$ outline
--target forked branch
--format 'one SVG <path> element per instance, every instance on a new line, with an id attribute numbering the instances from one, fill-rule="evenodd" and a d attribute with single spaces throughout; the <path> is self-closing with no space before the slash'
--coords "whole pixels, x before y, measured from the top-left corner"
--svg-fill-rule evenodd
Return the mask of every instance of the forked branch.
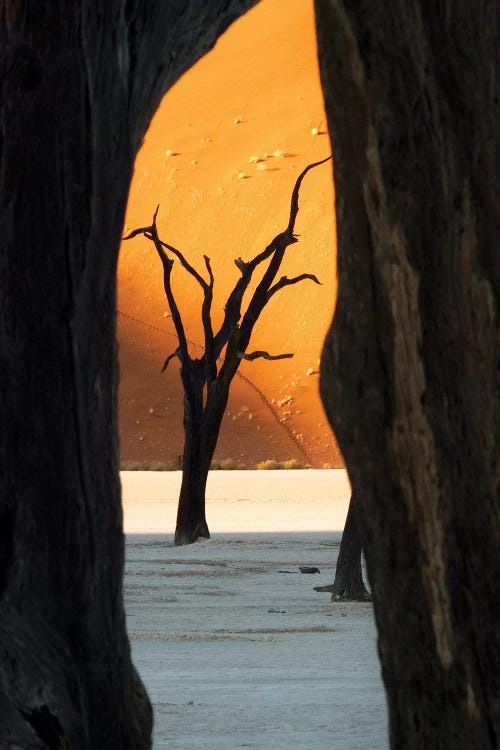
<path id="1" fill-rule="evenodd" d="M 156 221 L 159 208 L 159 204 L 154 211 L 152 226 L 135 229 L 123 238 L 125 241 L 141 234 L 154 243 L 156 249 L 164 268 L 164 287 L 172 317 L 179 341 L 179 349 L 165 361 L 162 372 L 166 369 L 170 360 L 173 356 L 188 357 L 187 342 L 179 310 L 172 292 L 170 277 L 173 261 L 165 251 L 169 251 L 177 257 L 183 267 L 198 283 L 201 287 L 204 295 L 204 299 L 202 307 L 202 318 L 205 336 L 205 349 L 209 380 L 216 378 L 216 358 L 214 354 L 214 339 L 211 320 L 211 310 L 214 280 L 210 260 L 205 254 L 204 259 L 210 281 L 205 280 L 187 260 L 182 252 L 172 245 L 161 240 L 158 234 Z"/>
<path id="2" fill-rule="evenodd" d="M 156 221 L 159 208 L 159 204 L 154 212 L 152 225 L 136 229 L 131 232 L 122 239 L 129 240 L 141 234 L 153 242 L 155 248 L 162 263 L 164 272 L 164 288 L 179 342 L 179 347 L 176 353 L 183 362 L 187 362 L 189 358 L 187 342 L 181 316 L 172 291 L 171 284 L 171 272 L 173 264 L 173 260 L 167 256 L 164 248 L 165 244 L 161 242 L 158 235 Z M 174 354 L 164 362 L 162 373 L 166 368 L 170 360 Z"/>
<path id="3" fill-rule="evenodd" d="M 208 287 L 210 286 L 206 281 L 187 260 L 181 251 L 176 248 L 168 243 L 160 241 L 163 248 L 173 253 L 179 260 L 184 269 L 197 281 L 204 291 Z M 151 239 L 146 233 L 145 236 Z"/>
<path id="4" fill-rule="evenodd" d="M 242 301 L 256 267 L 270 257 L 274 256 L 264 276 L 254 294 L 245 315 L 243 324 L 244 332 L 245 348 L 248 343 L 255 322 L 269 298 L 268 294 L 273 289 L 271 285 L 278 271 L 286 249 L 289 245 L 299 241 L 293 231 L 299 207 L 298 201 L 301 183 L 309 170 L 324 163 L 333 157 L 330 156 L 322 160 L 308 165 L 297 178 L 292 192 L 289 223 L 287 229 L 276 236 L 268 246 L 251 260 L 247 262 L 240 257 L 234 261 L 241 274 L 241 278 L 237 282 L 226 303 L 224 320 L 214 340 L 214 350 L 217 357 L 221 354 L 223 347 L 227 344 L 232 333 L 238 325 L 241 317 L 241 307 Z M 274 288 L 273 294 L 288 283 L 297 283 L 291 280 L 282 284 L 280 279 L 281 286 Z M 320 283 L 313 275 L 304 275 L 296 280 L 298 281 L 308 277 Z"/>
<path id="5" fill-rule="evenodd" d="M 286 229 L 277 235 L 265 249 L 248 262 L 239 257 L 234 262 L 241 274 L 226 302 L 224 319 L 218 332 L 214 336 L 211 318 L 211 309 L 213 298 L 214 276 L 209 257 L 203 256 L 209 280 L 205 280 L 187 260 L 179 249 L 159 239 L 156 222 L 159 206 L 155 210 L 152 225 L 133 230 L 123 239 L 130 239 L 141 234 L 153 242 L 164 267 L 164 288 L 179 341 L 179 348 L 167 358 L 162 369 L 163 373 L 173 357 L 178 356 L 183 363 L 190 361 L 182 320 L 171 287 L 171 272 L 174 261 L 165 252 L 170 251 L 180 262 L 182 266 L 197 282 L 203 290 L 202 319 L 205 339 L 205 355 L 198 363 L 206 367 L 206 382 L 210 383 L 217 378 L 217 361 L 233 334 L 237 334 L 230 348 L 237 361 L 243 359 L 251 361 L 258 358 L 273 360 L 289 358 L 294 354 L 273 355 L 261 350 L 249 354 L 245 353 L 255 324 L 265 306 L 272 296 L 281 289 L 307 279 L 320 284 L 315 275 L 306 273 L 292 278 L 284 276 L 273 284 L 288 246 L 298 241 L 294 228 L 299 208 L 299 192 L 304 177 L 312 169 L 330 160 L 330 156 L 322 160 L 309 164 L 297 177 L 291 196 L 289 221 Z M 241 305 L 255 269 L 269 257 L 270 262 L 254 292 L 242 320 Z M 237 369 L 234 359 L 232 365 L 225 361 L 224 369 Z"/>

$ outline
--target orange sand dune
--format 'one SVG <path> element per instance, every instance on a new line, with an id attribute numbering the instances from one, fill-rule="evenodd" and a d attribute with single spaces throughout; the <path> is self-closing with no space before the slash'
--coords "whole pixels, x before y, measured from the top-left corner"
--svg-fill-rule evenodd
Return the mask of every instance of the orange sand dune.
<path id="1" fill-rule="evenodd" d="M 204 271 L 203 254 L 210 256 L 215 276 L 214 325 L 221 322 L 223 303 L 239 275 L 233 261 L 237 256 L 248 260 L 263 249 L 288 223 L 290 196 L 297 175 L 309 163 L 329 155 L 330 149 L 317 66 L 312 1 L 265 0 L 231 27 L 212 52 L 186 74 L 166 96 L 156 114 L 137 158 L 124 231 L 149 224 L 156 204 L 160 204 L 158 223 L 161 238 L 182 250 L 198 271 Z M 306 281 L 275 294 L 256 327 L 251 349 L 265 349 L 272 353 L 294 352 L 294 359 L 275 362 L 264 361 L 243 362 L 234 384 L 216 455 L 220 459 L 230 457 L 249 466 L 268 458 L 283 460 L 291 458 L 316 466 L 342 464 L 319 399 L 317 371 L 322 342 L 332 315 L 336 280 L 332 169 L 329 162 L 313 170 L 304 180 L 296 229 L 302 240 L 288 250 L 280 275 L 317 274 L 323 286 Z M 151 244 L 141 237 L 122 244 L 118 275 L 120 364 L 121 368 L 120 407 L 121 450 L 123 460 L 170 460 L 182 454 L 182 392 L 176 359 L 164 375 L 159 375 L 164 359 L 177 345 L 163 290 L 161 265 Z M 176 263 L 173 273 L 173 285 L 193 354 L 201 353 L 200 290 Z"/>

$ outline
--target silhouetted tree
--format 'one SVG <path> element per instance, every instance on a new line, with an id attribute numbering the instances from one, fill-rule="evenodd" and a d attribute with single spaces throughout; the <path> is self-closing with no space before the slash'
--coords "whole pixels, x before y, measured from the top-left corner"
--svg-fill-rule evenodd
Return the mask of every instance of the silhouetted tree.
<path id="1" fill-rule="evenodd" d="M 181 365 L 181 379 L 184 391 L 184 428 L 185 438 L 182 467 L 183 471 L 175 534 L 175 545 L 188 544 L 210 536 L 205 513 L 205 498 L 207 477 L 218 439 L 223 416 L 227 405 L 231 383 L 243 359 L 251 361 L 261 357 L 271 361 L 293 357 L 290 353 L 272 355 L 264 351 L 247 352 L 254 327 L 269 300 L 280 290 L 307 279 L 319 284 L 317 277 L 308 272 L 292 278 L 284 276 L 275 281 L 287 248 L 297 241 L 294 228 L 299 208 L 299 194 L 301 183 L 309 170 L 328 161 L 330 157 L 307 166 L 297 178 L 292 194 L 288 226 L 272 240 L 265 250 L 249 261 L 234 260 L 241 275 L 226 301 L 224 319 L 218 332 L 214 334 L 211 316 L 214 280 L 210 259 L 204 256 L 208 280 L 196 271 L 181 251 L 160 239 L 156 223 L 158 207 L 155 212 L 152 225 L 134 230 L 125 239 L 143 235 L 153 243 L 163 266 L 164 288 L 180 346 L 164 360 L 163 373 L 172 359 L 179 358 Z M 190 356 L 181 315 L 172 290 L 171 275 L 174 259 L 167 254 L 173 254 L 201 287 L 203 294 L 201 314 L 204 334 L 204 353 L 199 359 Z M 245 313 L 241 311 L 243 298 L 255 270 L 267 261 L 268 265 L 249 302 Z"/>

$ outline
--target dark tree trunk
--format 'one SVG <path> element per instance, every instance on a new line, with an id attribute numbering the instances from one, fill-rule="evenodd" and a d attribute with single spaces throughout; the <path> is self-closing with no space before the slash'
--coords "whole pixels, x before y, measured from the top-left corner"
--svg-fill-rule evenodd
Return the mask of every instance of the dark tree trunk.
<path id="1" fill-rule="evenodd" d="M 185 436 L 182 471 L 182 481 L 179 500 L 175 536 L 175 545 L 183 545 L 193 543 L 202 538 L 211 538 L 205 516 L 205 499 L 206 485 L 211 459 L 207 452 L 207 448 L 202 428 L 203 414 L 203 379 L 197 388 L 191 388 L 189 396 L 184 397 L 184 428 Z"/>
<path id="2" fill-rule="evenodd" d="M 208 387 L 205 407 L 203 403 L 203 388 L 204 376 L 200 372 L 198 387 L 189 389 L 193 395 L 189 401 L 185 396 L 184 421 L 185 441 L 184 448 L 182 481 L 178 509 L 175 536 L 175 545 L 191 544 L 202 538 L 210 538 L 205 512 L 206 498 L 206 484 L 210 467 L 218 440 L 221 425 L 228 399 L 230 383 L 215 379 Z"/>
<path id="3" fill-rule="evenodd" d="M 0 747 L 140 750 L 151 744 L 151 711 L 147 695 L 131 663 L 122 599 L 123 540 L 119 482 L 116 412 L 115 267 L 129 183 L 135 155 L 149 120 L 165 90 L 214 43 L 218 35 L 252 1 L 175 2 L 110 0 L 104 3 L 37 2 L 14 3 L 0 0 L 0 511 Z"/>
<path id="4" fill-rule="evenodd" d="M 184 455 L 182 481 L 179 500 L 175 534 L 175 545 L 179 546 L 193 543 L 202 538 L 209 539 L 210 535 L 205 514 L 205 504 L 206 486 L 210 463 L 207 469 L 203 457 L 199 457 L 202 460 L 196 460 L 197 451 L 193 451 L 191 459 L 187 460 Z"/>
<path id="5" fill-rule="evenodd" d="M 320 68 L 335 159 L 339 289 L 336 316 L 322 358 L 321 393 L 347 464 L 354 494 L 360 503 L 359 516 L 379 635 L 379 649 L 389 708 L 391 746 L 398 749 L 483 750 L 500 746 L 500 653 L 498 581 L 500 577 L 499 405 L 499 211 L 500 4 L 488 0 L 392 3 L 369 0 L 316 0 Z"/>
<path id="6" fill-rule="evenodd" d="M 359 524 L 356 513 L 357 504 L 352 496 L 350 502 L 337 561 L 334 583 L 327 586 L 314 587 L 317 592 L 330 592 L 332 601 L 344 600 L 357 601 L 369 601 L 371 597 L 364 584 L 362 570 L 362 544 Z"/>

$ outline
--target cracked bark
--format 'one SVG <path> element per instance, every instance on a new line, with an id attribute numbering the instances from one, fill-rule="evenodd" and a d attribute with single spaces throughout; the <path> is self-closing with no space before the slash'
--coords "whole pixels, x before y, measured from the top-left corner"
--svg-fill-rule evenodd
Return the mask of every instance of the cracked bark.
<path id="1" fill-rule="evenodd" d="M 116 417 L 115 277 L 117 256 L 133 161 L 151 116 L 164 93 L 187 68 L 206 52 L 230 22 L 254 3 L 250 0 L 221 0 L 166 3 L 160 0 L 110 0 L 105 4 L 0 0 L 0 372 L 0 747 L 58 747 L 139 750 L 151 745 L 151 708 L 144 688 L 131 663 L 122 602 L 123 546 Z"/>
<path id="2" fill-rule="evenodd" d="M 362 537 L 379 634 L 379 651 L 388 700 L 391 746 L 398 749 L 484 750 L 500 744 L 500 663 L 498 581 L 500 574 L 499 405 L 499 284 L 498 241 L 500 222 L 498 142 L 499 102 L 500 5 L 482 0 L 472 5 L 464 0 L 382 4 L 373 0 L 316 0 L 320 68 L 335 162 L 339 289 L 336 315 L 322 354 L 321 393 L 347 464 L 354 494 L 359 500 Z"/>

